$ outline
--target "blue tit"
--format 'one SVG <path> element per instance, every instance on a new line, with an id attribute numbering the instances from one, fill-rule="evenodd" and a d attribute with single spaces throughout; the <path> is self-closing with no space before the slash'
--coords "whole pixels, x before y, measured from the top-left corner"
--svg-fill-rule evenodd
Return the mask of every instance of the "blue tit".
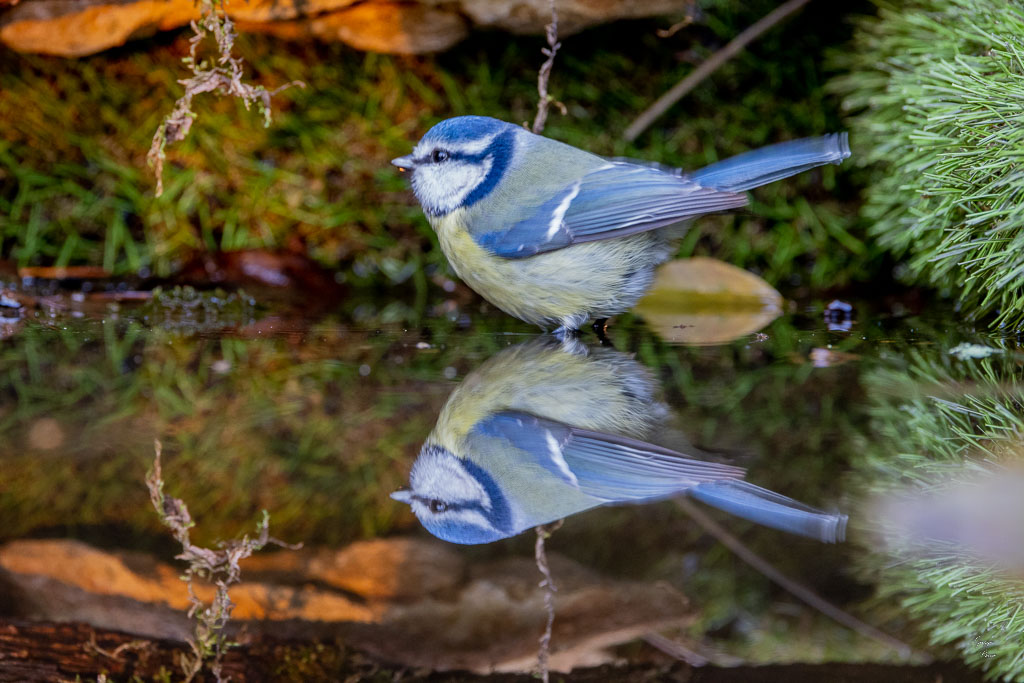
<path id="1" fill-rule="evenodd" d="M 511 315 L 547 329 L 576 330 L 589 319 L 604 319 L 630 309 L 652 285 L 655 267 L 669 258 L 684 223 L 698 216 L 743 207 L 747 202 L 745 191 L 827 163 L 839 163 L 850 155 L 846 133 L 781 143 L 736 156 L 688 174 L 654 164 L 603 158 L 563 143 L 536 135 L 521 127 L 488 117 L 462 116 L 445 120 L 429 129 L 410 155 L 392 160 L 398 168 L 411 171 L 412 188 L 439 239 L 441 247 L 459 277 L 490 302 Z"/>
<path id="2" fill-rule="evenodd" d="M 408 504 L 429 533 L 453 543 L 482 544 L 513 536 L 529 529 L 600 505 L 651 501 L 682 493 L 739 516 L 775 528 L 830 542 L 843 539 L 847 516 L 820 511 L 746 482 L 742 468 L 690 457 L 642 439 L 662 421 L 668 410 L 655 397 L 657 386 L 649 371 L 630 357 L 607 348 L 569 347 L 544 338 L 503 350 L 467 376 L 451 394 L 411 470 L 410 487 L 393 493 L 392 498 Z"/>

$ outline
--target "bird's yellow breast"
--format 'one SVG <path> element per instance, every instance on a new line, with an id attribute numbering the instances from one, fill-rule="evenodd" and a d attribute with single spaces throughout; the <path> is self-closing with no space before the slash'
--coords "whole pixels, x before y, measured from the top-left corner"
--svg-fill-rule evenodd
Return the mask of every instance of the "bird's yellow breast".
<path id="1" fill-rule="evenodd" d="M 649 284 L 653 266 L 664 257 L 655 237 L 647 233 L 622 238 L 584 243 L 522 259 L 508 259 L 497 256 L 480 246 L 470 233 L 465 209 L 460 208 L 445 215 L 430 219 L 443 251 L 459 277 L 487 300 L 508 313 L 528 322 L 544 326 L 563 324 L 574 318 L 606 317 L 626 310 L 633 305 Z"/>

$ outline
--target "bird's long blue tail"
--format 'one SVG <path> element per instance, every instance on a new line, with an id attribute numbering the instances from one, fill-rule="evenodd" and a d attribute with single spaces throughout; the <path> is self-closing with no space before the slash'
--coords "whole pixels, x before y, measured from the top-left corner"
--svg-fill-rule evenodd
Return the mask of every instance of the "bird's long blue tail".
<path id="1" fill-rule="evenodd" d="M 805 505 L 789 498 L 741 480 L 728 480 L 703 483 L 689 489 L 688 494 L 695 499 L 738 516 L 763 525 L 830 543 L 844 540 L 847 516 L 842 514 L 825 512 Z"/>
<path id="2" fill-rule="evenodd" d="M 742 192 L 829 163 L 838 164 L 850 156 L 848 133 L 835 133 L 824 136 L 789 141 L 772 145 L 738 155 L 710 165 L 688 176 L 703 186 L 730 192 Z"/>

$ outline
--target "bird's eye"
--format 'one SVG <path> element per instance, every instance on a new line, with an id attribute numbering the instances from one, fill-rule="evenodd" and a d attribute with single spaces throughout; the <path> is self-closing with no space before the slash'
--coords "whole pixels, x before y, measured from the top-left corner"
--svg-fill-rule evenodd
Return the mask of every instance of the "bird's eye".
<path id="1" fill-rule="evenodd" d="M 444 512 L 448 509 L 448 504 L 440 500 L 434 499 L 429 502 L 429 508 L 431 512 L 436 514 Z"/>
<path id="2" fill-rule="evenodd" d="M 435 149 L 431 154 L 431 161 L 434 163 L 441 163 L 449 158 L 449 154 L 447 151 L 440 149 Z"/>

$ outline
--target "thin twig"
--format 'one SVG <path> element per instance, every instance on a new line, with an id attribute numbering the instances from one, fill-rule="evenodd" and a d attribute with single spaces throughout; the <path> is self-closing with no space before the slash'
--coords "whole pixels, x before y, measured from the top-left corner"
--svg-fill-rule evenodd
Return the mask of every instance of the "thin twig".
<path id="1" fill-rule="evenodd" d="M 660 634 L 652 632 L 643 636 L 643 640 L 656 649 L 670 656 L 685 662 L 691 667 L 698 668 L 712 663 L 710 658 L 678 641 L 666 637 Z M 733 665 L 740 663 L 736 661 Z"/>
<path id="2" fill-rule="evenodd" d="M 88 652 L 98 654 L 104 657 L 120 662 L 124 661 L 121 655 L 126 652 L 137 651 L 144 652 L 152 647 L 152 642 L 142 639 L 124 642 L 111 651 L 101 648 L 97 643 L 95 631 L 91 631 L 89 642 L 84 645 L 84 649 Z"/>
<path id="3" fill-rule="evenodd" d="M 543 131 L 552 99 L 548 92 L 548 83 L 556 54 L 561 45 L 557 38 L 558 18 L 554 0 L 550 0 L 552 20 L 546 27 L 546 35 L 548 46 L 540 51 L 548 57 L 540 68 L 538 76 L 538 90 L 539 98 L 537 112 L 531 129 L 533 133 L 539 134 Z M 564 115 L 566 112 L 565 106 L 560 102 L 555 102 Z"/>
<path id="4" fill-rule="evenodd" d="M 692 24 L 698 14 L 698 8 L 695 0 L 688 7 L 686 16 L 682 19 L 671 26 L 667 29 L 657 29 L 655 33 L 660 38 L 668 38 L 674 35 L 679 31 Z"/>
<path id="5" fill-rule="evenodd" d="M 626 141 L 632 142 L 654 122 L 691 90 L 763 33 L 787 16 L 804 6 L 810 0 L 788 0 L 739 34 L 739 35 L 705 61 L 663 95 L 635 119 L 625 131 L 623 136 Z"/>
<path id="6" fill-rule="evenodd" d="M 553 523 L 536 527 L 537 538 L 535 546 L 535 558 L 537 566 L 543 577 L 539 585 L 545 591 L 544 600 L 547 617 L 545 631 L 539 640 L 538 659 L 538 671 L 543 683 L 549 683 L 549 670 L 548 666 L 550 646 L 555 615 L 554 600 L 554 595 L 557 590 L 547 560 L 545 546 L 545 540 L 562 525 L 563 520 L 559 520 Z"/>
<path id="7" fill-rule="evenodd" d="M 538 657 L 538 671 L 543 683 L 549 683 L 549 655 L 555 615 L 554 596 L 557 589 L 547 561 L 545 546 L 545 540 L 562 525 L 562 519 L 553 523 L 536 527 L 537 538 L 535 548 L 535 558 L 537 566 L 543 578 L 539 585 L 544 591 L 544 601 L 547 618 L 544 632 L 539 640 Z M 557 36 L 558 16 L 554 0 L 550 0 L 552 21 L 546 27 L 547 48 L 542 48 L 542 52 L 547 58 L 540 68 L 538 75 L 538 108 L 531 130 L 536 134 L 543 132 L 548 114 L 549 107 L 553 100 L 548 91 L 548 85 L 556 54 L 561 45 Z M 560 102 L 555 102 L 562 112 L 566 113 L 565 105 Z"/>
<path id="8" fill-rule="evenodd" d="M 894 649 L 905 659 L 912 655 L 916 655 L 925 659 L 931 659 L 925 654 L 917 651 L 909 645 L 860 620 L 832 604 L 809 589 L 784 575 L 767 561 L 748 548 L 738 539 L 722 527 L 688 498 L 678 498 L 675 503 L 682 509 L 707 532 L 713 536 L 746 563 L 799 599 L 828 617 L 858 633 Z"/>

